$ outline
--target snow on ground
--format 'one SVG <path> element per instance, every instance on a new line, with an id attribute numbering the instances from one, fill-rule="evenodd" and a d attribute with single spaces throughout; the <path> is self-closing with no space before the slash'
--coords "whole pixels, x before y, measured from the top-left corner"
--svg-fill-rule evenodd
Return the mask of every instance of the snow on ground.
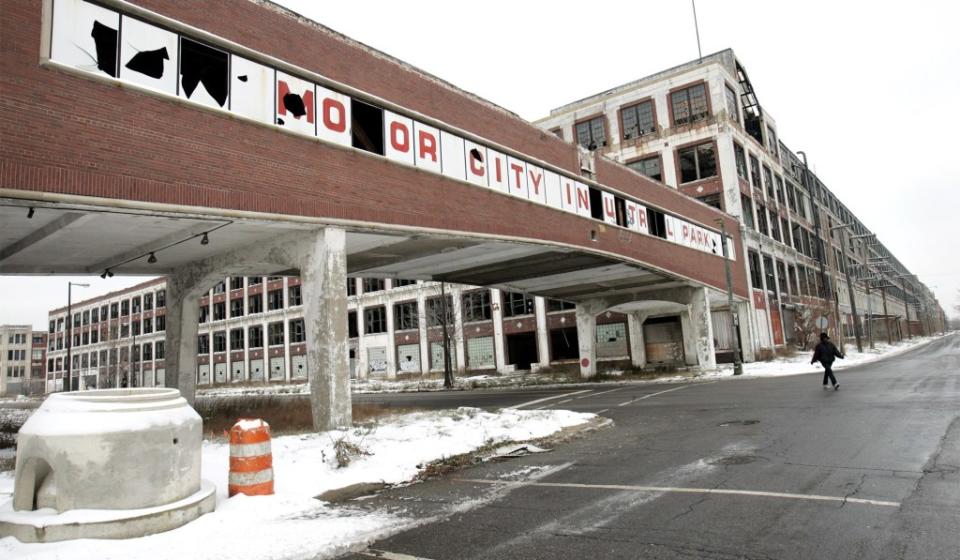
<path id="1" fill-rule="evenodd" d="M 891 357 L 936 340 L 945 335 L 923 337 L 916 337 L 891 345 L 884 342 L 875 341 L 875 348 L 871 350 L 864 340 L 864 352 L 858 352 L 855 344 L 845 344 L 845 359 L 837 359 L 832 367 L 836 371 L 877 361 L 881 359 Z M 802 374 L 823 371 L 823 367 L 818 363 L 812 366 L 810 362 L 813 352 L 809 350 L 790 357 L 777 359 L 770 361 L 743 364 L 743 370 L 744 376 L 764 377 Z M 703 374 L 701 378 L 711 378 L 732 376 L 733 372 L 732 364 L 724 364 L 716 371 Z"/>
<path id="2" fill-rule="evenodd" d="M 374 426 L 310 434 L 276 437 L 272 442 L 276 493 L 272 496 L 226 498 L 229 449 L 228 443 L 204 441 L 202 476 L 217 485 L 217 510 L 179 529 L 142 538 L 123 540 L 79 540 L 45 544 L 24 544 L 10 537 L 0 540 L 0 558 L 27 558 L 44 560 L 117 559 L 225 560 L 329 557 L 416 524 L 419 520 L 401 512 L 363 512 L 344 506 L 332 506 L 312 498 L 322 492 L 362 482 L 396 484 L 413 480 L 423 465 L 437 459 L 465 453 L 491 443 L 528 440 L 548 436 L 565 427 L 578 425 L 593 419 L 595 415 L 565 411 L 524 411 L 508 409 L 492 414 L 472 407 L 453 410 L 415 413 L 391 417 Z M 334 443 L 343 438 L 370 453 L 359 457 L 344 468 L 336 468 Z M 0 508 L 9 508 L 13 485 L 12 471 L 0 472 Z"/>

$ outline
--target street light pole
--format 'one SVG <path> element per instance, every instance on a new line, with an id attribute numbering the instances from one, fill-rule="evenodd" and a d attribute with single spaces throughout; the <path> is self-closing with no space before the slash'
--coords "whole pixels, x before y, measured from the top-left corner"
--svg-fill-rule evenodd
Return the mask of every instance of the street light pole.
<path id="1" fill-rule="evenodd" d="M 67 364 L 67 374 L 65 382 L 63 383 L 64 391 L 72 391 L 72 360 L 71 356 L 72 336 L 72 325 L 73 321 L 72 312 L 72 286 L 85 287 L 89 287 L 89 284 L 83 283 L 68 282 L 68 290 L 67 323 L 67 354 L 66 358 Z M 78 388 L 79 390 L 79 381 Z"/>
<path id="2" fill-rule="evenodd" d="M 743 371 L 740 351 L 741 343 L 742 345 L 739 327 L 739 317 L 734 305 L 733 285 L 731 265 L 728 256 L 728 248 L 727 244 L 728 236 L 725 229 L 725 221 L 722 219 L 717 219 L 721 229 L 722 249 L 722 253 L 724 261 L 728 303 L 735 337 L 734 352 L 734 375 L 741 375 Z"/>

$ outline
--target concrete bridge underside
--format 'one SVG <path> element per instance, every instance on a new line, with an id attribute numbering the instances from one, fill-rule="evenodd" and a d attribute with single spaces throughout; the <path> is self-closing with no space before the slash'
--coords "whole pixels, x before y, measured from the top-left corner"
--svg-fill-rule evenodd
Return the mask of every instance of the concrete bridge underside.
<path id="1" fill-rule="evenodd" d="M 168 276 L 167 313 L 167 385 L 179 388 L 190 401 L 195 393 L 198 308 L 193 304 L 212 284 L 228 275 L 300 275 L 303 283 L 309 371 L 314 401 L 315 425 L 320 428 L 349 424 L 350 413 L 345 282 L 348 276 L 430 280 L 493 287 L 577 303 L 578 328 L 583 332 L 594 332 L 596 315 L 611 309 L 625 312 L 636 328 L 652 313 L 679 312 L 685 325 L 687 355 L 706 368 L 715 366 L 709 307 L 724 300 L 724 294 L 686 279 L 610 256 L 563 245 L 423 229 L 336 223 L 328 224 L 293 218 L 264 219 L 238 213 L 207 214 L 138 208 L 136 204 L 119 203 L 115 206 L 19 198 L 0 198 L 0 274 L 104 274 Z M 586 377 L 596 374 L 596 353 L 591 337 L 581 337 L 581 373 Z M 642 349 L 633 361 L 643 360 Z"/>

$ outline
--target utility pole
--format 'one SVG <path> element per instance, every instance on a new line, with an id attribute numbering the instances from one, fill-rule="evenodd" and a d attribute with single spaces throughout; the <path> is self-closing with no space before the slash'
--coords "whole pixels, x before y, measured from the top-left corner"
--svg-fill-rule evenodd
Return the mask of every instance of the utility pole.
<path id="1" fill-rule="evenodd" d="M 67 325 L 67 354 L 66 359 L 67 363 L 66 370 L 67 376 L 63 383 L 63 390 L 68 392 L 73 390 L 72 383 L 72 360 L 71 356 L 72 338 L 72 325 L 73 321 L 72 312 L 72 286 L 85 287 L 89 287 L 89 284 L 83 283 L 68 282 L 68 296 L 67 317 L 66 321 Z M 78 390 L 79 388 L 79 380 L 78 382 Z"/>
<path id="2" fill-rule="evenodd" d="M 839 230 L 841 249 L 842 267 L 845 276 L 853 319 L 854 334 L 858 350 L 861 354 L 863 350 L 859 324 L 859 319 L 856 306 L 855 294 L 852 286 L 851 273 L 847 259 L 846 252 L 846 236 L 845 231 L 851 224 L 842 224 L 831 228 L 831 232 L 835 229 Z M 838 265 L 838 272 L 841 267 Z"/>
<path id="3" fill-rule="evenodd" d="M 721 229 L 722 247 L 722 253 L 724 261 L 726 281 L 728 305 L 730 311 L 733 331 L 735 336 L 734 353 L 734 375 L 741 375 L 743 371 L 740 350 L 742 344 L 741 339 L 739 325 L 739 317 L 734 304 L 733 285 L 731 265 L 728 256 L 728 248 L 727 244 L 728 236 L 725 229 L 725 220 L 721 218 L 715 221 L 719 224 Z"/>
<path id="4" fill-rule="evenodd" d="M 445 281 L 440 281 L 441 295 L 441 313 L 442 315 L 441 322 L 443 333 L 444 365 L 444 388 L 453 388 L 453 377 L 450 353 L 449 344 L 448 321 L 448 310 L 445 289 Z"/>

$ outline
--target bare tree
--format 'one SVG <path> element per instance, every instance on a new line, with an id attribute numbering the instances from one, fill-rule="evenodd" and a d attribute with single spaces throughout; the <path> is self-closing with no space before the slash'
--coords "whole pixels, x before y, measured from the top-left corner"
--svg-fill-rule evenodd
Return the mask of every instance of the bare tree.
<path id="1" fill-rule="evenodd" d="M 825 302 L 817 305 L 799 305 L 796 312 L 795 327 L 798 342 L 804 350 L 811 348 L 819 341 L 818 335 L 827 329 L 820 327 L 821 319 L 826 320 L 826 324 L 829 324 L 832 318 L 833 310 L 829 302 Z"/>

